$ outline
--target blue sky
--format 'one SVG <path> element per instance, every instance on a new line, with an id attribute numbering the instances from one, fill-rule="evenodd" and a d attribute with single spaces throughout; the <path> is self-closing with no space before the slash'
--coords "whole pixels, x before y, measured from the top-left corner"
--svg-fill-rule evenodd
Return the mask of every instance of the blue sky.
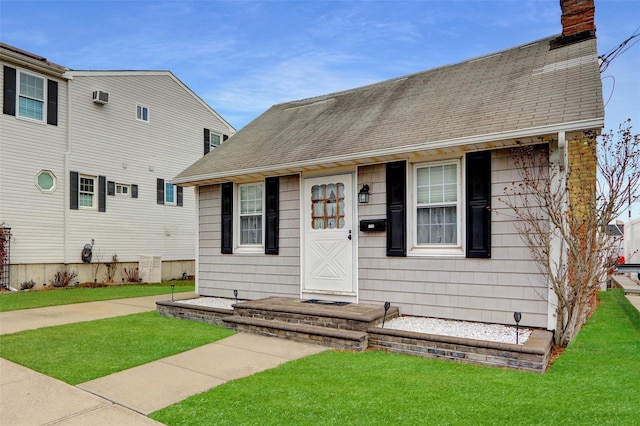
<path id="1" fill-rule="evenodd" d="M 73 69 L 112 70 L 170 70 L 236 128 L 241 128 L 274 104 L 356 87 L 461 61 L 561 33 L 559 0 L 336 1 L 90 1 L 58 1 L 0 0 L 0 40 Z M 640 47 L 639 43 L 613 61 L 603 76 L 603 89 L 606 106 L 606 129 L 616 129 L 623 120 L 631 117 L 636 133 L 640 132 Z M 640 0 L 596 0 L 596 24 L 600 55 L 611 50 L 632 35 L 640 33 Z"/>

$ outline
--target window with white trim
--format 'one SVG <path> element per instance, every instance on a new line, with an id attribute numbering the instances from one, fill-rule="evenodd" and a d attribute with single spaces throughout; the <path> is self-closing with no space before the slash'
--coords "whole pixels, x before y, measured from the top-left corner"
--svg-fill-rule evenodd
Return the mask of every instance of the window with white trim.
<path id="1" fill-rule="evenodd" d="M 36 177 L 36 186 L 43 192 L 51 192 L 55 189 L 56 185 L 56 177 L 51 171 L 47 170 L 41 170 Z"/>
<path id="2" fill-rule="evenodd" d="M 78 196 L 78 204 L 79 208 L 91 209 L 96 208 L 96 177 L 84 175 L 79 175 Z"/>
<path id="3" fill-rule="evenodd" d="M 177 192 L 176 185 L 174 185 L 169 182 L 165 181 L 165 192 L 164 190 L 165 205 L 176 205 L 177 199 Z"/>
<path id="4" fill-rule="evenodd" d="M 244 184 L 238 186 L 238 198 L 239 230 L 238 240 L 239 246 L 262 246 L 263 242 L 263 207 L 264 203 L 263 196 L 263 183 L 254 183 L 252 184 Z"/>
<path id="5" fill-rule="evenodd" d="M 460 160 L 416 165 L 414 169 L 413 220 L 413 248 L 434 248 L 438 249 L 461 248 L 462 244 L 461 237 L 462 218 Z"/>
<path id="6" fill-rule="evenodd" d="M 209 136 L 210 137 L 209 142 L 210 150 L 212 150 L 219 146 L 223 137 L 219 134 L 217 134 L 212 131 L 210 131 Z"/>
<path id="7" fill-rule="evenodd" d="M 116 195 L 121 196 L 129 196 L 130 194 L 130 185 L 126 184 L 116 183 Z"/>
<path id="8" fill-rule="evenodd" d="M 18 116 L 27 119 L 43 122 L 46 115 L 45 90 L 45 79 L 23 71 L 19 71 L 18 96 Z"/>
<path id="9" fill-rule="evenodd" d="M 146 106 L 141 105 L 137 105 L 136 108 L 136 118 L 141 121 L 148 122 L 149 120 L 149 108 Z"/>

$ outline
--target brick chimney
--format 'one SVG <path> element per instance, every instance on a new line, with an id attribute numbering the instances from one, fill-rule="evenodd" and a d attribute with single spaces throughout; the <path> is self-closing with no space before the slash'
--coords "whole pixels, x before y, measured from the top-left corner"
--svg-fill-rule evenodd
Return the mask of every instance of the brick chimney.
<path id="1" fill-rule="evenodd" d="M 595 7 L 594 0 L 560 0 L 562 32 L 562 36 L 552 41 L 551 46 L 552 49 L 578 42 L 595 37 L 596 28 L 595 25 Z"/>

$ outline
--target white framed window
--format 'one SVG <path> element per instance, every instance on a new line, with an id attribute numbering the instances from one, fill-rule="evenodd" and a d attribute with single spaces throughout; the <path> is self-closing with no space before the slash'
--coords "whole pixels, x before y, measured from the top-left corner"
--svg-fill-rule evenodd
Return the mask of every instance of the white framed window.
<path id="1" fill-rule="evenodd" d="M 164 204 L 167 205 L 176 205 L 177 201 L 177 186 L 165 181 L 165 187 L 164 196 L 165 200 Z"/>
<path id="2" fill-rule="evenodd" d="M 131 191 L 130 190 L 130 185 L 126 184 L 116 183 L 116 195 L 119 196 L 130 196 Z"/>
<path id="3" fill-rule="evenodd" d="M 18 108 L 17 114 L 19 117 L 40 122 L 44 122 L 46 114 L 45 83 L 45 79 L 41 77 L 23 71 L 19 71 L 17 96 Z"/>
<path id="4" fill-rule="evenodd" d="M 149 108 L 146 106 L 140 105 L 136 105 L 136 119 L 140 121 L 149 122 Z"/>
<path id="5" fill-rule="evenodd" d="M 238 212 L 239 218 L 238 222 L 239 226 L 238 231 L 238 245 L 241 247 L 262 247 L 264 239 L 264 225 L 263 213 L 264 209 L 263 188 L 263 183 L 252 183 L 250 184 L 243 184 L 238 186 Z"/>
<path id="6" fill-rule="evenodd" d="M 212 150 L 219 146 L 222 140 L 222 136 L 219 134 L 217 134 L 212 131 L 210 131 L 209 136 L 210 137 L 209 142 L 210 150 Z"/>
<path id="7" fill-rule="evenodd" d="M 36 177 L 36 187 L 43 192 L 47 193 L 55 191 L 57 181 L 56 176 L 51 171 L 47 170 L 41 170 Z"/>
<path id="8" fill-rule="evenodd" d="M 96 177 L 84 175 L 79 175 L 78 196 L 78 204 L 79 208 L 88 209 L 96 209 Z"/>
<path id="9" fill-rule="evenodd" d="M 462 254 L 462 217 L 463 213 L 462 202 L 462 192 L 461 161 L 455 160 L 432 163 L 418 164 L 413 167 L 412 219 L 411 223 L 413 228 L 411 250 L 413 254 Z"/>

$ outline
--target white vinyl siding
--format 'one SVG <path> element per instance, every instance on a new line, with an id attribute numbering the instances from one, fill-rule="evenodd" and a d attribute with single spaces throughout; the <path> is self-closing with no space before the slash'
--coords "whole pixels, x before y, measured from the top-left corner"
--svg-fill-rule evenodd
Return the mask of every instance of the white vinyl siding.
<path id="1" fill-rule="evenodd" d="M 140 255 L 157 255 L 162 257 L 164 270 L 168 261 L 193 261 L 195 257 L 196 220 L 195 213 L 195 196 L 192 188 L 183 188 L 183 208 L 157 208 L 157 176 L 172 178 L 202 157 L 202 128 L 210 128 L 221 134 L 230 134 L 234 131 L 168 72 L 103 72 L 78 71 L 69 82 L 53 76 L 45 76 L 58 83 L 58 126 L 35 125 L 31 120 L 18 120 L 13 116 L 1 113 L 2 151 L 0 158 L 0 218 L 12 228 L 16 243 L 12 245 L 11 260 L 13 265 L 46 263 L 50 265 L 42 282 L 47 282 L 63 263 L 79 264 L 78 272 L 82 273 L 80 249 L 95 238 L 95 247 L 107 260 L 116 252 L 121 262 L 137 262 Z M 95 211 L 80 208 L 73 210 L 69 208 L 69 171 L 77 171 L 94 177 Z M 118 182 L 129 187 L 129 196 L 106 196 L 106 212 L 98 212 L 98 176 L 105 176 L 107 181 Z M 154 110 L 154 119 L 142 126 L 135 119 L 134 107 L 142 103 Z M 56 177 L 55 187 L 48 192 L 38 188 L 38 174 L 43 170 L 51 171 Z M 106 106 L 94 104 L 90 96 L 97 89 L 110 94 L 110 103 Z M 43 141 L 36 150 L 24 149 L 34 141 Z M 193 140 L 193 144 L 182 144 L 176 150 L 176 141 Z M 167 278 L 175 278 L 190 270 L 184 269 Z M 134 199 L 132 183 L 138 186 L 138 197 Z"/>
<path id="2" fill-rule="evenodd" d="M 68 177 L 65 173 L 64 158 L 67 130 L 67 90 L 59 90 L 58 126 L 47 126 L 31 119 L 19 117 L 19 103 L 17 98 L 20 86 L 19 77 L 21 70 L 17 67 L 16 74 L 16 116 L 0 114 L 0 221 L 11 227 L 13 238 L 11 247 L 12 281 L 20 276 L 15 272 L 14 265 L 39 262 L 44 263 L 64 262 L 64 222 L 65 206 L 68 207 L 68 197 L 64 196 Z M 39 187 L 39 176 L 43 171 L 50 172 L 55 178 L 53 187 L 49 190 Z M 48 79 L 56 81 L 62 87 L 66 87 L 64 81 L 58 77 L 46 75 Z M 15 68 L 15 64 L 8 64 L 4 62 L 0 66 L 0 73 L 4 80 L 3 65 Z M 33 145 L 35 141 L 40 141 L 37 149 L 27 149 Z M 23 281 L 28 281 L 32 277 L 24 277 Z M 14 282 L 14 287 L 19 287 L 19 282 Z M 51 274 L 57 272 L 57 265 L 54 269 Z M 47 120 L 45 110 L 43 119 Z"/>
<path id="3" fill-rule="evenodd" d="M 69 213 L 74 224 L 70 229 L 69 258 L 77 258 L 75 247 L 85 245 L 88 234 L 95 240 L 98 247 L 107 259 L 115 252 L 122 261 L 137 261 L 140 255 L 161 256 L 163 261 L 195 260 L 196 219 L 195 214 L 195 196 L 192 188 L 183 188 L 183 207 L 177 208 L 177 187 L 169 182 L 174 201 L 159 209 L 157 202 L 157 177 L 164 178 L 165 198 L 168 181 L 202 157 L 202 131 L 204 127 L 213 128 L 219 120 L 167 73 L 147 74 L 142 73 L 105 75 L 100 72 L 94 73 L 75 75 L 71 83 L 73 123 L 71 169 L 105 176 L 108 181 L 116 182 L 116 196 L 106 198 L 106 212 L 80 218 L 77 210 Z M 147 106 L 155 117 L 143 125 L 132 117 L 132 106 Z M 95 90 L 101 90 L 110 94 L 110 101 L 106 108 L 85 100 Z M 129 196 L 118 193 L 117 183 L 129 186 Z M 132 197 L 130 184 L 138 185 L 138 198 Z M 180 149 L 176 149 L 176 141 L 193 140 L 194 144 L 180 144 Z M 104 147 L 97 156 L 96 147 Z M 178 271 L 177 277 L 186 271 Z M 82 123 L 93 123 L 84 127 Z"/>

